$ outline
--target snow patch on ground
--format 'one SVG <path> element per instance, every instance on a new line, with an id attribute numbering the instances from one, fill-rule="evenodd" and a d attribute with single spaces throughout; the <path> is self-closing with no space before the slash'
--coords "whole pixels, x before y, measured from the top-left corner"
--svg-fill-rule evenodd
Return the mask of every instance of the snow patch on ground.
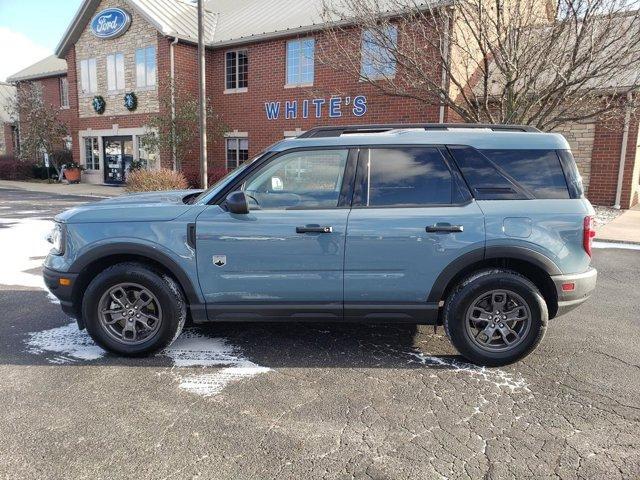
<path id="1" fill-rule="evenodd" d="M 218 394 L 229 384 L 269 371 L 269 368 L 260 366 L 242 356 L 238 348 L 228 343 L 225 339 L 208 337 L 192 330 L 186 330 L 170 347 L 158 354 L 159 357 L 169 357 L 174 365 L 172 372 L 179 383 L 180 388 L 191 393 L 203 396 L 212 396 Z M 106 355 L 105 351 L 95 344 L 86 331 L 80 331 L 74 322 L 64 326 L 29 334 L 26 343 L 28 353 L 40 355 L 53 355 L 46 359 L 51 363 L 60 364 L 98 360 Z"/>
<path id="2" fill-rule="evenodd" d="M 496 387 L 502 389 L 506 389 L 512 392 L 517 390 L 521 390 L 526 392 L 530 391 L 526 382 L 520 375 L 514 376 L 500 369 L 489 369 L 485 367 L 480 367 L 453 359 L 447 359 L 429 355 L 415 351 L 408 354 L 412 357 L 411 361 L 416 361 L 424 365 L 437 367 L 438 366 L 446 367 L 456 373 L 461 373 L 475 378 L 480 381 L 491 383 Z"/>
<path id="3" fill-rule="evenodd" d="M 204 396 L 212 396 L 218 394 L 229 384 L 269 371 L 269 367 L 262 367 L 241 356 L 237 347 L 230 345 L 224 338 L 212 338 L 204 336 L 192 330 L 187 330 L 167 349 L 161 353 L 169 357 L 173 360 L 180 383 L 180 388 L 192 393 Z M 202 371 L 197 373 L 186 373 L 180 370 L 181 367 L 202 367 Z M 207 368 L 224 366 L 216 372 L 209 372 Z"/>
<path id="4" fill-rule="evenodd" d="M 78 361 L 87 361 L 96 360 L 104 356 L 106 352 L 95 344 L 86 331 L 80 331 L 76 323 L 71 323 L 64 326 L 38 332 L 30 333 L 26 343 L 28 347 L 28 352 L 34 354 L 56 354 L 49 361 L 56 364 L 71 363 Z"/>
<path id="5" fill-rule="evenodd" d="M 42 266 L 43 259 L 50 252 L 51 244 L 45 239 L 52 229 L 54 223 L 50 220 L 33 218 L 23 219 L 13 219 L 1 218 L 0 223 L 0 284 L 11 286 L 20 286 L 40 289 L 48 292 L 41 274 L 28 273 L 28 271 Z M 55 299 L 50 293 L 50 298 Z"/>

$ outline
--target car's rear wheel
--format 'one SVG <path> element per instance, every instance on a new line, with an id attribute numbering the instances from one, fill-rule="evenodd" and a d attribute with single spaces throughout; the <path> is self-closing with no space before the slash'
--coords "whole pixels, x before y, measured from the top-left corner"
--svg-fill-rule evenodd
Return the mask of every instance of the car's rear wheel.
<path id="1" fill-rule="evenodd" d="M 493 269 L 474 273 L 459 283 L 445 303 L 444 314 L 444 322 L 445 330 L 452 343 L 465 358 L 479 365 L 498 366 L 515 362 L 523 358 L 533 351 L 543 338 L 548 320 L 548 312 L 546 303 L 537 287 L 530 280 L 515 272 L 503 269 Z"/>
<path id="2" fill-rule="evenodd" d="M 138 263 L 121 263 L 108 268 L 95 277 L 88 287 L 83 297 L 82 310 L 87 329 L 96 343 L 107 350 L 121 355 L 134 356 L 147 354 L 168 347 L 182 331 L 186 317 L 186 307 L 181 291 L 173 279 Z"/>

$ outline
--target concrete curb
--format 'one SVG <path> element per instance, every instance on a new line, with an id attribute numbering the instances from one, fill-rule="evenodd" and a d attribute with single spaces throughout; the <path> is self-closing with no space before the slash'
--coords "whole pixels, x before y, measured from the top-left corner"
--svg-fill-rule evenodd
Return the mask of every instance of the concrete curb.
<path id="1" fill-rule="evenodd" d="M 626 240 L 606 239 L 596 237 L 593 239 L 594 243 L 603 243 L 620 244 L 636 246 L 640 246 L 640 242 L 637 242 Z"/>

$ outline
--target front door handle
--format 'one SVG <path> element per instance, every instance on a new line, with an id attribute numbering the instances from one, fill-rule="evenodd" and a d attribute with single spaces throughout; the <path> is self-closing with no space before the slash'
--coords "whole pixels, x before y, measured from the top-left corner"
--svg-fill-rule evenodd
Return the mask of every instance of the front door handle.
<path id="1" fill-rule="evenodd" d="M 427 226 L 426 228 L 426 232 L 431 233 L 450 233 L 463 232 L 464 228 L 463 225 L 453 225 L 446 223 L 436 223 L 438 224 Z"/>
<path id="2" fill-rule="evenodd" d="M 307 226 L 296 227 L 296 233 L 300 234 L 313 233 L 332 233 L 334 229 L 330 226 L 310 225 L 305 225 Z"/>

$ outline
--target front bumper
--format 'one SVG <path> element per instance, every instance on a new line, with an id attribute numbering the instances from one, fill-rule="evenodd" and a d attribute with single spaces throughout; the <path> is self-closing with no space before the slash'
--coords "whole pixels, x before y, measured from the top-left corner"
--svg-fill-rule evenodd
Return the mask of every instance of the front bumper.
<path id="1" fill-rule="evenodd" d="M 560 316 L 574 309 L 586 301 L 594 290 L 596 285 L 597 277 L 597 270 L 594 268 L 590 268 L 585 272 L 580 274 L 560 275 L 551 277 L 555 284 L 558 298 L 558 311 L 556 316 Z M 564 285 L 573 283 L 575 289 L 568 291 L 562 290 Z"/>
<path id="2" fill-rule="evenodd" d="M 78 306 L 74 304 L 73 300 L 74 296 L 74 288 L 79 275 L 70 273 L 60 272 L 44 267 L 43 272 L 44 281 L 47 287 L 59 300 L 63 311 L 68 315 L 74 318 L 79 318 L 79 311 Z M 68 279 L 71 283 L 68 285 L 60 285 L 60 279 Z"/>

